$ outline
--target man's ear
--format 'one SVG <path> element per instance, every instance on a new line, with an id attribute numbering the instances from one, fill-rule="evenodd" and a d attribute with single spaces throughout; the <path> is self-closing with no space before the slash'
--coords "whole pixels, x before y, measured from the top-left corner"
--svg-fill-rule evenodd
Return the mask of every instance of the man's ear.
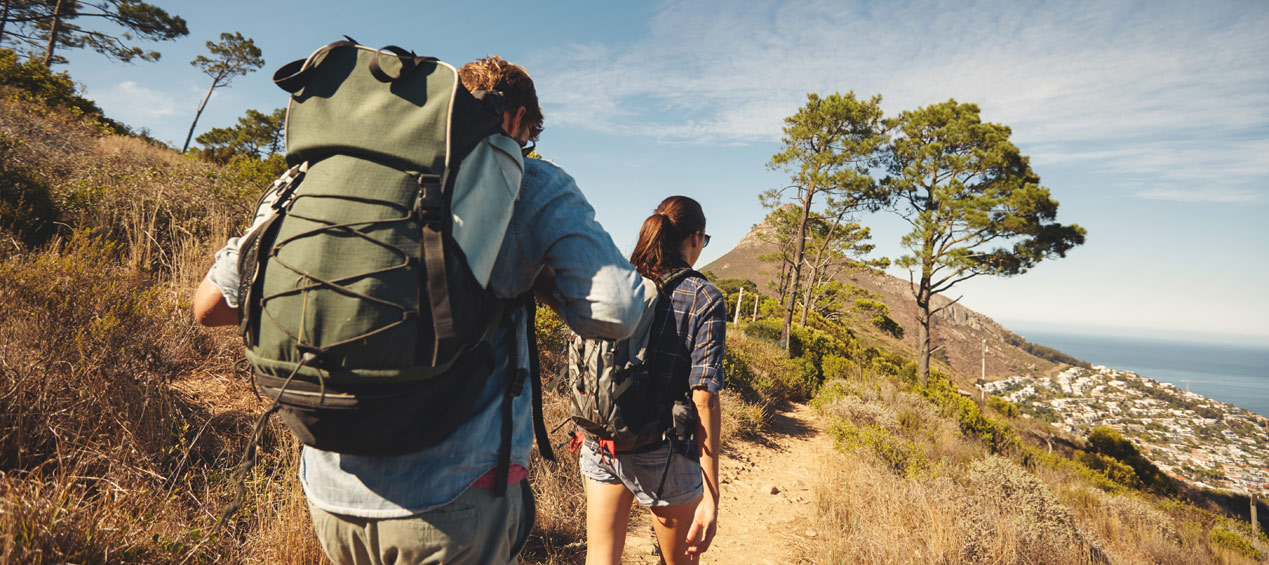
<path id="1" fill-rule="evenodd" d="M 502 126 L 504 131 L 509 135 L 514 137 L 520 130 L 523 119 L 527 112 L 526 108 L 522 106 L 517 108 L 513 112 L 508 110 L 503 112 L 503 122 Z"/>

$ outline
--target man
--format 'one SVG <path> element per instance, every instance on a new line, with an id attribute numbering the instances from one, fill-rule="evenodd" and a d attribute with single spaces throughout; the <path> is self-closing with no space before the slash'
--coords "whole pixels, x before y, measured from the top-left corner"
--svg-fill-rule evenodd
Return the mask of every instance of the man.
<path id="1" fill-rule="evenodd" d="M 507 484 L 522 483 L 501 497 L 493 495 L 501 427 L 501 400 L 514 369 L 512 359 L 527 367 L 527 323 L 521 311 L 500 327 L 494 341 L 496 366 L 467 421 L 440 444 L 403 456 L 353 456 L 304 447 L 298 472 L 309 502 L 316 533 L 328 557 L 336 563 L 513 563 L 533 524 L 532 494 L 525 481 L 533 437 L 529 394 L 518 395 L 513 406 L 512 466 Z M 630 335 L 643 309 L 642 280 L 594 218 L 594 212 L 570 176 L 557 166 L 541 160 L 526 158 L 521 190 L 488 283 L 500 297 L 511 299 L 536 287 L 539 296 L 562 314 L 569 326 L 580 335 L 617 339 Z M 503 130 L 523 146 L 537 137 L 543 126 L 533 82 L 523 68 L 493 56 L 465 65 L 458 74 L 469 91 L 496 90 L 504 95 Z M 195 294 L 194 309 L 198 322 L 208 325 L 236 324 L 237 240 L 231 238 Z"/>

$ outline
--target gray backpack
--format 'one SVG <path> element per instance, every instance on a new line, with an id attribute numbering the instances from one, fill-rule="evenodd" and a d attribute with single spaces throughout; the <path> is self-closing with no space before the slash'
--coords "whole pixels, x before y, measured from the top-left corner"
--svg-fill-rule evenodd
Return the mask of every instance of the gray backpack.
<path id="1" fill-rule="evenodd" d="M 628 338 L 619 340 L 574 338 L 568 347 L 570 418 L 584 434 L 597 441 L 604 453 L 614 455 L 625 452 L 636 452 L 645 447 L 659 447 L 664 440 L 676 441 L 689 439 L 694 431 L 686 390 L 675 390 L 673 383 L 663 380 L 663 376 L 652 375 L 648 363 L 648 349 L 658 303 L 670 299 L 661 292 L 687 276 L 702 276 L 691 269 L 673 270 L 662 276 L 659 286 L 645 277 L 645 309 L 633 334 Z"/>

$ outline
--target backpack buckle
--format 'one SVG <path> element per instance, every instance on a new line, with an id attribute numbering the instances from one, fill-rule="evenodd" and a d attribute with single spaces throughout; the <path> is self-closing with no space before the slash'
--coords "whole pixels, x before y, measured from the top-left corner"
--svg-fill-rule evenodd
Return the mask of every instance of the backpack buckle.
<path id="1" fill-rule="evenodd" d="M 420 174 L 418 178 L 419 189 L 417 195 L 415 208 L 421 217 L 439 210 L 444 207 L 444 196 L 442 188 L 441 177 L 438 175 Z"/>

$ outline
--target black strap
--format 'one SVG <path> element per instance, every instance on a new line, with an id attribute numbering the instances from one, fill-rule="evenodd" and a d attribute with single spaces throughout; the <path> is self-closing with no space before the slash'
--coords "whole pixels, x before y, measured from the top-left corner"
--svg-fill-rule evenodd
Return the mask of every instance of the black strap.
<path id="1" fill-rule="evenodd" d="M 518 337 L 512 347 L 509 362 L 512 369 L 512 376 L 503 399 L 501 433 L 501 441 L 498 464 L 495 477 L 495 495 L 500 496 L 505 494 L 511 462 L 511 454 L 513 430 L 513 400 L 523 392 L 525 381 L 529 381 L 531 392 L 532 416 L 535 439 L 539 448 L 539 453 L 545 460 L 555 461 L 554 451 L 550 443 L 543 416 L 542 401 L 542 387 L 535 328 L 536 312 L 536 303 L 531 292 L 513 301 L 517 305 L 508 311 L 508 316 L 512 315 L 517 308 L 524 307 L 526 316 L 525 324 L 528 347 L 528 370 L 519 367 L 519 350 Z"/>
<path id="2" fill-rule="evenodd" d="M 538 346 L 536 336 L 536 303 L 531 293 L 525 295 L 527 312 L 528 342 L 530 369 L 530 377 L 533 411 L 533 423 L 535 436 L 541 457 L 549 461 L 555 461 L 555 457 L 546 428 L 543 411 L 543 390 Z"/>
<path id="3" fill-rule="evenodd" d="M 282 66 L 274 73 L 273 78 L 274 83 L 286 92 L 293 94 L 299 91 L 306 83 L 309 75 L 320 56 L 335 48 L 346 47 L 355 47 L 358 43 L 346 35 L 344 40 L 335 41 L 320 48 L 307 58 L 293 61 Z"/>
<path id="4" fill-rule="evenodd" d="M 673 456 L 676 450 L 676 442 L 672 437 L 669 441 L 670 445 L 670 450 L 669 448 L 666 461 L 656 493 L 656 498 L 660 500 Z"/>
<path id="5" fill-rule="evenodd" d="M 374 77 L 381 82 L 389 83 L 406 78 L 416 69 L 417 56 L 413 53 L 395 45 L 389 45 L 382 48 L 371 57 L 369 64 L 369 70 Z M 381 68 L 380 57 L 384 51 L 390 52 L 397 57 L 401 64 L 401 68 L 396 77 L 389 74 Z"/>

